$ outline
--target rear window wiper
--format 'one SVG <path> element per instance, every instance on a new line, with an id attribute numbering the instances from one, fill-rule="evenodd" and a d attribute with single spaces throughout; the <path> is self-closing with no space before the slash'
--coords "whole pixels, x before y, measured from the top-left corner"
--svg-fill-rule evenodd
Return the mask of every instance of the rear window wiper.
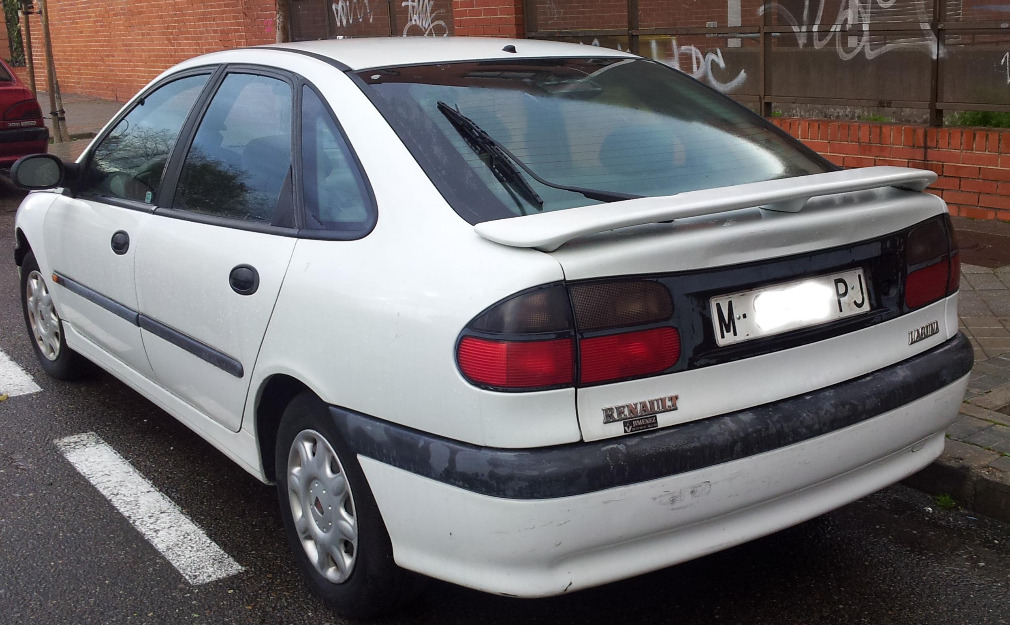
<path id="1" fill-rule="evenodd" d="M 542 208 L 544 202 L 522 176 L 516 165 L 537 182 L 552 188 L 578 193 L 590 199 L 606 202 L 612 202 L 639 198 L 643 196 L 609 191 L 598 190 L 554 183 L 544 179 L 538 175 L 508 149 L 497 141 L 472 120 L 454 108 L 442 101 L 438 101 L 437 105 L 440 110 L 475 151 L 487 155 L 491 161 L 487 164 L 499 179 L 510 182 L 532 203 Z"/>
<path id="2" fill-rule="evenodd" d="M 515 164 L 523 165 L 501 145 L 470 119 L 442 101 L 438 101 L 437 106 L 472 148 L 479 154 L 486 154 L 488 158 L 487 165 L 503 184 L 511 184 L 523 195 L 526 200 L 542 209 L 544 201 L 522 176 Z"/>

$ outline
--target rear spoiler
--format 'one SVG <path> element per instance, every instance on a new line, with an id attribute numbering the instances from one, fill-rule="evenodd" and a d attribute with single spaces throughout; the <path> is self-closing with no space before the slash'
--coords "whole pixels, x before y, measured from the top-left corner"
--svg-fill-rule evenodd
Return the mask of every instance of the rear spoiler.
<path id="1" fill-rule="evenodd" d="M 809 199 L 820 196 L 889 187 L 921 192 L 938 178 L 933 171 L 899 167 L 869 167 L 686 192 L 670 196 L 641 198 L 605 204 L 592 205 L 480 223 L 474 227 L 476 233 L 486 239 L 506 246 L 532 248 L 547 252 L 554 251 L 567 242 L 578 237 L 625 227 L 714 214 L 745 208 L 756 207 L 783 212 L 799 212 Z"/>

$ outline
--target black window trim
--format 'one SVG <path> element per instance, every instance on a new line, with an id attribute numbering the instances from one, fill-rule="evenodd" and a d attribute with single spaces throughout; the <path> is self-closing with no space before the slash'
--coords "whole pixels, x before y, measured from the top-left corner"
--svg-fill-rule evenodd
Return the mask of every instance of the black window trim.
<path id="1" fill-rule="evenodd" d="M 183 165 L 199 127 L 225 79 L 231 74 L 245 74 L 273 78 L 287 83 L 292 90 L 291 132 L 293 138 L 296 126 L 295 93 L 296 77 L 289 72 L 266 66 L 242 63 L 221 65 L 220 69 L 214 77 L 199 105 L 192 109 L 167 166 L 157 205 L 154 211 L 156 215 L 236 229 L 289 236 L 297 236 L 298 228 L 283 227 L 261 222 L 247 222 L 237 219 L 199 213 L 189 210 L 176 208 L 174 204 Z M 298 197 L 292 197 L 293 209 L 297 226 L 301 209 Z M 297 161 L 292 151 L 291 174 L 293 184 L 296 175 L 294 170 L 298 169 Z"/>
<path id="2" fill-rule="evenodd" d="M 183 79 L 200 75 L 207 75 L 208 79 L 192 106 L 167 156 L 165 172 L 162 176 L 162 184 L 157 191 L 151 203 L 142 202 L 79 190 L 75 190 L 74 197 L 96 201 L 118 207 L 152 214 L 158 206 L 170 172 L 170 168 L 179 146 L 193 117 L 193 112 L 200 109 L 207 98 L 209 88 L 214 82 L 222 67 L 218 63 L 190 68 L 167 76 L 153 84 L 132 101 L 132 106 L 120 112 L 92 144 L 91 149 L 85 153 L 85 158 L 81 161 L 80 170 L 83 174 L 90 165 L 97 147 L 109 137 L 123 119 L 135 110 L 151 94 L 170 83 Z"/>
<path id="3" fill-rule="evenodd" d="M 246 63 L 220 64 L 191 111 L 170 156 L 155 205 L 150 207 L 156 215 L 239 230 L 312 240 L 359 240 L 372 233 L 378 220 L 378 206 L 370 180 L 343 128 L 329 103 L 316 86 L 300 75 L 273 67 Z M 292 228 L 259 222 L 246 222 L 242 220 L 199 213 L 173 207 L 183 163 L 210 103 L 229 74 L 248 74 L 271 77 L 284 81 L 292 87 L 292 155 L 291 172 L 293 211 L 296 226 Z M 363 229 L 349 230 L 309 229 L 304 227 L 306 220 L 302 182 L 303 178 L 301 153 L 302 145 L 302 87 L 310 88 L 319 99 L 335 124 L 342 140 L 350 153 L 351 158 L 365 189 L 370 218 Z"/>

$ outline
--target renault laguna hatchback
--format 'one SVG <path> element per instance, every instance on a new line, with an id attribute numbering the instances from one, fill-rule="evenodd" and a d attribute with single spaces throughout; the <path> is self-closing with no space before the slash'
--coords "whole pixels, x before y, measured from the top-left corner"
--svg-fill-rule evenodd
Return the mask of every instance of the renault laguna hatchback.
<path id="1" fill-rule="evenodd" d="M 960 404 L 972 362 L 972 348 L 957 328 L 958 249 L 945 204 L 922 190 L 936 179 L 930 171 L 888 167 L 840 170 L 749 111 L 661 63 L 613 50 L 536 41 L 443 39 L 324 41 L 225 51 L 189 60 L 162 74 L 125 106 L 75 164 L 44 155 L 21 159 L 11 175 L 31 192 L 17 212 L 16 251 L 27 330 L 43 368 L 58 379 L 74 378 L 90 360 L 138 390 L 265 483 L 275 483 L 294 558 L 316 594 L 347 615 L 368 615 L 392 608 L 414 591 L 417 573 L 493 593 L 523 597 L 549 596 L 618 580 L 701 556 L 793 525 L 896 482 L 936 459 Z"/>

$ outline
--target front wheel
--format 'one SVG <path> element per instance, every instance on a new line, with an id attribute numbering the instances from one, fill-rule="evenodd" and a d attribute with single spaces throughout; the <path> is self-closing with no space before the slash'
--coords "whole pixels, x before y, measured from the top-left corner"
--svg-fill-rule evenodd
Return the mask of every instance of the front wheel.
<path id="1" fill-rule="evenodd" d="M 393 560 L 391 544 L 383 521 L 355 456 L 338 435 L 325 404 L 310 392 L 304 392 L 293 399 L 282 416 L 275 455 L 278 493 L 284 526 L 295 560 L 313 591 L 332 608 L 345 616 L 365 618 L 392 611 L 412 596 L 417 585 L 415 576 L 397 567 Z"/>
<path id="2" fill-rule="evenodd" d="M 86 360 L 67 346 L 62 322 L 53 303 L 45 277 L 41 273 L 36 259 L 30 251 L 23 260 L 21 271 L 21 297 L 24 316 L 29 335 L 39 363 L 49 376 L 62 380 L 70 380 L 78 378 L 86 371 L 87 365 Z"/>

